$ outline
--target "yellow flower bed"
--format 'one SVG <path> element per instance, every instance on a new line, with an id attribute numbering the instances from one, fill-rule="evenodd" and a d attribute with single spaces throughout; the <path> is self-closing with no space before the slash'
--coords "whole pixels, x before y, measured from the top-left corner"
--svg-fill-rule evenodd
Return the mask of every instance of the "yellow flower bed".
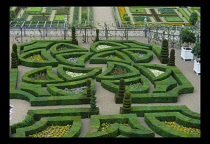
<path id="1" fill-rule="evenodd" d="M 116 56 L 111 55 L 106 57 L 107 58 L 111 58 L 120 59 L 120 58 Z"/>
<path id="2" fill-rule="evenodd" d="M 174 122 L 161 121 L 163 122 L 161 123 L 163 123 L 170 127 L 180 131 L 192 134 L 200 134 L 200 132 L 201 134 L 200 129 L 193 128 L 187 127 L 185 127 Z"/>
<path id="3" fill-rule="evenodd" d="M 126 20 L 123 18 L 124 14 L 126 14 L 125 8 L 123 7 L 118 7 L 118 8 L 120 15 L 121 18 L 123 22 L 124 21 Z"/>
<path id="4" fill-rule="evenodd" d="M 29 60 L 33 60 L 44 61 L 41 56 L 42 55 L 37 54 L 39 55 L 34 55 L 30 57 L 26 58 Z"/>
<path id="5" fill-rule="evenodd" d="M 49 126 L 44 130 L 38 133 L 31 135 L 27 136 L 31 138 L 42 137 L 55 137 L 53 138 L 58 137 L 60 137 L 68 133 L 69 132 L 72 125 L 68 125 L 64 126 Z"/>

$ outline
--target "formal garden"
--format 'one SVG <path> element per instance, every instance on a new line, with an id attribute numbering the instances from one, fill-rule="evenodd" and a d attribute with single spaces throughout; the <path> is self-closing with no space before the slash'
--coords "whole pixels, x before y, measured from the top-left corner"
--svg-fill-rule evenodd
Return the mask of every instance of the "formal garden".
<path id="1" fill-rule="evenodd" d="M 161 44 L 150 44 L 140 40 L 108 39 L 104 40 L 97 34 L 100 30 L 96 29 L 96 34 L 94 40 L 85 44 L 76 34 L 75 26 L 71 26 L 71 39 L 65 39 L 31 39 L 27 42 L 19 43 L 12 43 L 11 47 L 10 66 L 10 100 L 22 100 L 29 103 L 29 108 L 22 121 L 10 123 L 9 130 L 9 136 L 19 138 L 94 138 L 98 137 L 105 138 L 123 138 L 146 137 L 150 138 L 163 137 L 168 137 L 201 138 L 201 128 L 200 113 L 192 111 L 187 105 L 179 104 L 181 99 L 196 92 L 194 86 L 176 63 L 178 58 L 184 62 L 191 60 L 200 64 L 200 40 L 190 31 L 183 28 L 180 32 L 180 39 L 184 45 L 179 50 L 175 48 L 171 47 L 169 39 L 161 38 Z M 155 7 L 149 8 L 152 14 L 147 14 L 148 9 L 144 7 L 131 6 L 129 9 L 134 19 L 138 21 L 144 20 L 147 15 L 147 21 L 160 21 L 164 18 L 168 22 L 177 22 L 181 24 L 184 22 L 177 13 L 178 10 L 181 14 L 182 9 L 174 7 Z M 52 11 L 56 12 L 54 20 L 63 20 L 66 13 L 70 13 L 70 9 L 66 7 L 56 7 L 46 8 L 34 7 L 32 8 L 25 8 L 22 17 L 26 17 L 35 14 L 32 18 L 38 16 L 49 20 L 49 16 Z M 91 20 L 92 7 L 74 7 L 74 11 L 73 20 L 80 19 Z M 18 108 L 10 103 L 10 122 L 16 118 L 13 115 Z M 121 7 L 117 7 L 122 21 L 128 17 L 123 15 L 126 11 Z M 195 76 L 199 77 L 200 72 L 194 65 Z M 199 11 L 198 7 L 187 10 L 190 12 Z M 19 7 L 10 8 L 18 13 L 20 11 Z M 185 11 L 184 16 L 186 20 L 189 13 Z M 177 55 L 176 51 L 180 51 L 182 55 Z M 112 111 L 119 111 L 116 113 L 112 115 Z"/>

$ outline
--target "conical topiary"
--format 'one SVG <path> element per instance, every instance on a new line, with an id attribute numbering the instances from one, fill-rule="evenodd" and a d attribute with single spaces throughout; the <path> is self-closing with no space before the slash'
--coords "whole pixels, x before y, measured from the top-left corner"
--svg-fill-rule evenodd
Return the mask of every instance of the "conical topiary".
<path id="1" fill-rule="evenodd" d="M 12 51 L 11 56 L 11 68 L 17 68 L 17 66 L 18 68 L 17 57 L 14 51 Z"/>
<path id="2" fill-rule="evenodd" d="M 96 97 L 93 95 L 91 95 L 90 102 L 90 111 L 95 111 L 96 109 Z"/>
<path id="3" fill-rule="evenodd" d="M 126 114 L 130 113 L 131 109 L 131 93 L 129 91 L 125 91 L 123 101 L 123 107 L 120 108 L 120 114 Z"/>
<path id="4" fill-rule="evenodd" d="M 99 41 L 99 29 L 96 29 L 96 37 L 94 41 L 92 42 L 96 42 Z"/>
<path id="5" fill-rule="evenodd" d="M 125 83 L 123 78 L 121 78 L 120 81 L 119 85 L 118 94 L 119 97 L 123 97 L 124 96 L 125 88 Z"/>
<path id="6" fill-rule="evenodd" d="M 88 86 L 90 89 L 91 85 L 91 81 L 92 80 L 88 79 L 86 81 L 87 88 Z"/>
<path id="7" fill-rule="evenodd" d="M 168 44 L 168 40 L 164 39 L 162 42 L 162 46 L 160 55 L 161 57 L 161 63 L 163 64 L 167 64 L 169 59 L 168 57 L 169 55 Z"/>
<path id="8" fill-rule="evenodd" d="M 76 31 L 74 25 L 71 30 L 72 30 L 72 44 L 78 45 L 78 42 L 76 38 Z"/>
<path id="9" fill-rule="evenodd" d="M 173 48 L 170 52 L 170 56 L 169 61 L 167 65 L 170 66 L 175 66 L 175 50 Z"/>
<path id="10" fill-rule="evenodd" d="M 17 59 L 17 64 L 19 64 L 19 61 L 17 51 L 17 46 L 18 45 L 14 44 L 12 46 L 12 52 L 13 50 Z"/>

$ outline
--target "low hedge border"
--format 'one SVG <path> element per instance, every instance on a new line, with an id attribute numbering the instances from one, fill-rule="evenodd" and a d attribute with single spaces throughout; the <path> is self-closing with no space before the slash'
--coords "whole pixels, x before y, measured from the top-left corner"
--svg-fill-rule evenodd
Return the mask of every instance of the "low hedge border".
<path id="1" fill-rule="evenodd" d="M 27 114 L 24 120 L 21 122 L 16 123 L 10 126 L 11 130 L 11 134 L 16 133 L 16 129 L 25 127 L 33 125 L 35 121 L 39 121 L 42 117 L 48 117 L 63 116 L 61 117 L 68 116 L 81 116 L 81 118 L 88 118 L 90 117 L 90 113 L 93 113 L 95 115 L 99 114 L 99 109 L 97 106 L 96 109 L 94 112 L 90 112 L 90 108 L 86 108 L 82 107 L 80 108 L 67 108 L 49 109 L 44 109 L 28 110 Z"/>
<path id="2" fill-rule="evenodd" d="M 64 82 L 65 81 L 61 79 L 54 74 L 52 70 L 52 66 L 47 66 L 39 68 L 26 72 L 22 77 L 22 81 L 25 82 L 35 84 L 41 84 L 42 87 L 46 86 L 47 84 L 56 83 Z M 30 78 L 31 75 L 32 77 L 35 73 L 39 73 L 37 72 L 46 72 L 49 80 L 35 80 Z"/>
<path id="3" fill-rule="evenodd" d="M 144 114 L 147 113 L 169 112 L 179 112 L 184 115 L 188 117 L 200 120 L 200 114 L 192 111 L 185 105 L 169 105 L 165 106 L 131 106 L 131 112 L 129 113 L 134 113 L 138 116 L 136 117 L 144 117 Z"/>
<path id="4" fill-rule="evenodd" d="M 153 55 L 152 51 L 148 50 L 141 49 L 137 48 L 133 48 L 129 49 L 123 49 L 122 52 L 126 53 L 132 60 L 133 61 L 136 63 L 148 63 L 153 59 Z M 139 52 L 143 54 L 147 54 L 145 56 L 141 57 L 139 57 L 134 53 Z"/>
<path id="5" fill-rule="evenodd" d="M 113 50 L 117 50 L 121 49 L 128 48 L 128 47 L 122 44 L 118 43 L 116 42 L 118 41 L 113 41 L 111 42 L 106 40 L 104 41 L 98 41 L 94 43 L 93 42 L 90 46 L 90 52 L 96 53 L 108 51 Z M 107 48 L 99 50 L 98 50 L 95 48 L 99 45 L 105 45 L 112 46 L 112 47 Z"/>
<path id="6" fill-rule="evenodd" d="M 87 79 L 84 80 L 78 80 L 70 82 L 68 82 L 57 84 L 47 84 L 47 89 L 49 92 L 50 93 L 53 95 L 58 96 L 56 95 L 63 96 L 61 95 L 65 96 L 70 95 L 68 96 L 82 95 L 86 95 L 87 91 L 85 90 L 80 93 L 81 94 L 76 94 L 65 92 L 59 89 L 70 88 L 75 88 L 83 86 L 86 86 L 86 81 Z M 91 79 L 91 87 L 92 93 L 94 96 L 96 92 L 95 85 L 93 79 Z"/>
<path id="7" fill-rule="evenodd" d="M 81 116 L 57 116 L 55 117 L 43 117 L 36 123 L 31 126 L 20 128 L 16 129 L 16 137 L 28 137 L 28 136 L 39 132 L 44 130 L 45 129 L 49 126 L 55 125 L 64 126 L 69 124 L 72 125 L 69 132 L 61 137 L 61 138 L 66 137 L 78 137 L 80 133 L 81 129 Z"/>
<path id="8" fill-rule="evenodd" d="M 87 67 L 83 68 L 70 66 L 60 65 L 57 68 L 57 73 L 58 77 L 59 77 L 67 82 L 73 81 L 86 79 L 88 78 L 92 78 L 94 79 L 98 74 L 102 73 L 102 69 L 101 67 L 97 67 L 89 68 Z M 87 73 L 84 75 L 79 76 L 75 77 L 72 77 L 67 74 L 66 75 L 66 71 L 68 71 L 80 73 Z"/>
<path id="9" fill-rule="evenodd" d="M 45 50 L 49 49 L 53 44 L 54 46 L 54 42 L 52 42 L 42 41 L 44 42 L 40 41 L 38 42 L 37 42 L 33 44 L 25 46 L 24 47 L 23 51 L 26 52 L 37 49 L 47 49 Z"/>
<path id="10" fill-rule="evenodd" d="M 132 83 L 136 83 L 140 82 L 142 85 L 143 86 L 139 89 L 135 88 L 124 88 L 127 90 L 132 94 L 137 93 L 148 93 L 150 88 L 149 85 L 148 80 L 145 78 L 141 76 L 132 78 L 124 79 L 125 83 L 125 85 L 130 85 Z M 120 80 L 103 80 L 102 79 L 101 84 L 103 88 L 108 90 L 116 94 L 117 94 L 119 88 L 119 84 Z"/>
<path id="11" fill-rule="evenodd" d="M 157 45 L 153 45 L 152 48 L 153 53 L 156 55 L 160 62 L 161 62 L 161 47 Z"/>
<path id="12" fill-rule="evenodd" d="M 19 57 L 21 65 L 29 67 L 35 67 L 37 68 L 45 66 L 49 66 L 56 67 L 58 65 L 58 61 L 57 61 L 51 56 L 47 53 L 46 49 L 40 49 L 36 50 L 32 50 L 28 52 L 21 54 Z M 44 60 L 45 61 L 31 60 L 26 59 L 30 56 L 33 56 L 33 54 L 40 54 L 41 56 Z"/>
<path id="13" fill-rule="evenodd" d="M 91 115 L 90 124 L 91 122 L 90 128 L 85 137 L 115 137 L 119 135 L 121 135 L 129 137 L 154 137 L 154 133 L 143 126 L 138 120 L 136 114 L 119 114 L 117 115 Z M 113 123 L 113 125 L 103 131 L 99 131 L 100 127 L 101 127 L 100 124 L 105 123 L 107 122 L 108 123 Z M 129 124 L 131 128 L 128 128 L 120 125 L 119 123 L 127 123 Z"/>
<path id="14" fill-rule="evenodd" d="M 74 52 L 88 52 L 88 50 L 86 48 L 78 46 L 78 45 L 66 43 L 58 43 L 54 45 L 50 48 L 50 54 L 55 58 L 57 54 L 67 53 Z M 69 49 L 65 50 L 57 51 L 57 48 L 61 45 L 66 45 L 71 47 L 72 48 L 74 49 Z"/>
<path id="15" fill-rule="evenodd" d="M 67 65 L 70 66 L 81 67 L 85 67 L 85 62 L 88 61 L 93 54 L 94 53 L 86 52 L 74 52 L 70 53 L 58 54 L 56 56 L 56 60 L 61 64 Z M 71 62 L 65 59 L 69 58 L 71 57 L 79 57 L 76 63 Z"/>
<path id="16" fill-rule="evenodd" d="M 34 44 L 38 42 L 53 42 L 54 44 L 58 43 L 62 43 L 60 42 L 65 43 L 72 43 L 72 40 L 32 40 L 29 42 L 17 45 L 17 49 L 18 57 L 20 55 L 21 51 L 22 50 L 23 50 L 25 46 L 33 45 Z"/>
<path id="17" fill-rule="evenodd" d="M 154 64 L 143 63 L 139 64 L 134 64 L 133 66 L 137 69 L 146 77 L 150 80 L 153 85 L 155 81 L 158 81 L 163 80 L 171 76 L 172 73 L 171 69 L 167 69 L 166 66 L 162 65 Z M 148 68 L 155 69 L 162 71 L 164 71 L 164 73 L 156 77 Z"/>
<path id="18" fill-rule="evenodd" d="M 127 64 L 125 64 L 117 62 L 107 62 L 108 67 L 104 72 L 100 74 L 96 77 L 96 81 L 100 81 L 99 82 L 102 80 L 118 80 L 122 78 L 130 78 L 135 77 L 140 75 L 139 69 L 138 71 L 136 68 L 135 68 Z M 120 66 L 125 68 L 125 69 L 129 70 L 129 73 L 121 75 L 111 76 L 105 76 L 108 75 L 110 73 L 111 73 L 115 66 Z"/>
<path id="19" fill-rule="evenodd" d="M 21 89 L 23 91 L 25 91 L 35 96 L 36 97 L 44 97 L 51 96 L 51 94 L 47 91 L 42 88 L 41 84 L 32 84 L 25 82 L 21 82 L 20 90 Z"/>
<path id="20" fill-rule="evenodd" d="M 16 90 L 18 78 L 18 68 L 11 68 L 10 71 L 10 91 Z"/>
<path id="21" fill-rule="evenodd" d="M 200 120 L 196 119 L 190 118 L 184 115 L 179 112 L 166 112 L 168 113 L 163 112 L 159 112 L 157 113 L 145 113 L 144 117 L 145 121 L 150 128 L 155 131 L 155 132 L 163 137 L 200 137 L 200 134 L 193 134 L 187 133 L 174 129 L 170 127 L 169 127 L 161 122 L 162 121 L 173 121 L 177 123 L 186 127 L 200 128 Z"/>
<path id="22" fill-rule="evenodd" d="M 90 64 L 105 64 L 109 61 L 118 62 L 125 63 L 131 65 L 132 60 L 131 62 L 131 60 L 126 54 L 116 50 L 112 50 L 114 51 L 107 51 L 98 53 L 94 55 L 90 58 Z M 111 56 L 109 55 L 114 55 L 120 58 L 121 59 L 110 58 L 106 58 L 106 56 Z"/>

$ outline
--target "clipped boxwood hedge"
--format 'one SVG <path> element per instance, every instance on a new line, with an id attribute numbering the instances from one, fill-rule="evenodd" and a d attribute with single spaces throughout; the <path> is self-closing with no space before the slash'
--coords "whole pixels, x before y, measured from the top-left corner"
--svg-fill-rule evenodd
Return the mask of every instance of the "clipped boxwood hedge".
<path id="1" fill-rule="evenodd" d="M 43 49 L 43 48 L 47 50 L 48 49 L 53 45 L 54 45 L 54 42 L 40 41 L 41 42 L 37 42 L 33 44 L 25 46 L 24 47 L 23 51 L 26 52 L 37 49 Z"/>
<path id="2" fill-rule="evenodd" d="M 90 128 L 86 135 L 85 134 L 86 139 L 88 137 L 116 137 L 119 135 L 125 136 L 128 137 L 154 137 L 154 133 L 143 126 L 138 120 L 136 114 L 120 114 L 116 115 L 91 115 L 90 124 L 91 122 Z M 100 128 L 102 123 L 112 123 L 113 125 L 103 131 L 99 131 Z M 120 126 L 119 122 L 120 123 L 128 123 L 131 128 Z"/>
<path id="3" fill-rule="evenodd" d="M 60 65 L 57 68 L 57 73 L 58 77 L 59 77 L 67 82 L 73 81 L 86 79 L 88 78 L 92 78 L 94 79 L 98 74 L 102 73 L 102 68 L 100 67 L 89 68 L 87 67 L 83 68 L 70 66 Z M 66 71 L 68 71 L 78 73 L 87 73 L 84 75 L 78 76 L 76 77 L 72 77 L 67 74 L 66 75 Z"/>
<path id="4" fill-rule="evenodd" d="M 47 67 L 43 67 L 32 70 L 25 73 L 22 77 L 22 81 L 25 82 L 35 84 L 41 84 L 42 87 L 46 86 L 47 84 L 56 83 L 64 82 L 65 81 L 61 79 L 54 74 L 52 70 L 52 66 L 45 66 Z M 48 80 L 36 80 L 29 77 L 36 75 L 34 74 L 39 73 L 41 72 L 46 72 L 48 77 Z"/>
<path id="5" fill-rule="evenodd" d="M 24 53 L 20 55 L 19 56 L 20 61 L 21 65 L 29 67 L 35 67 L 37 68 L 45 66 L 49 66 L 56 67 L 58 65 L 58 61 L 57 61 L 51 56 L 47 53 L 46 49 L 40 49 L 36 50 L 32 50 L 28 52 Z M 27 58 L 34 55 L 35 54 L 40 54 L 42 58 L 45 61 L 32 60 L 28 60 Z"/>
<path id="6" fill-rule="evenodd" d="M 57 116 L 55 117 L 43 117 L 36 123 L 30 126 L 25 127 L 16 129 L 16 137 L 28 137 L 28 136 L 39 132 L 44 130 L 45 129 L 49 126 L 55 125 L 64 126 L 69 124 L 72 125 L 69 132 L 61 137 L 61 138 L 66 137 L 78 137 L 80 133 L 81 129 L 81 116 Z"/>
<path id="7" fill-rule="evenodd" d="M 109 61 L 118 62 L 129 64 L 131 64 L 131 59 L 125 54 L 119 51 L 115 50 L 111 51 L 107 51 L 98 53 L 94 55 L 90 58 L 90 64 L 105 64 Z M 109 56 L 112 55 L 119 57 L 121 59 L 111 58 L 106 58 L 106 56 Z"/>
<path id="8" fill-rule="evenodd" d="M 57 54 L 67 53 L 72 52 L 88 52 L 88 50 L 86 48 L 78 46 L 78 45 L 66 43 L 58 43 L 54 45 L 50 48 L 50 54 L 55 58 Z M 58 49 L 61 45 L 65 45 L 71 47 L 71 49 L 57 51 L 57 47 Z"/>
<path id="9" fill-rule="evenodd" d="M 10 91 L 16 90 L 18 78 L 18 68 L 14 68 L 10 69 Z"/>
<path id="10" fill-rule="evenodd" d="M 157 113 L 145 113 L 144 115 L 145 121 L 150 128 L 155 131 L 155 132 L 163 137 L 200 137 L 200 134 L 192 134 L 183 132 L 172 128 L 162 123 L 161 121 L 173 121 L 177 123 L 186 127 L 189 127 L 196 128 L 200 129 L 200 120 L 196 119 L 190 118 L 184 115 L 179 112 L 166 112 L 168 113 L 163 112 L 159 112 Z"/>
<path id="11" fill-rule="evenodd" d="M 61 64 L 67 65 L 70 66 L 81 67 L 85 67 L 85 62 L 88 61 L 93 54 L 94 53 L 86 52 L 70 52 L 72 53 L 68 53 L 58 54 L 56 56 L 56 60 Z M 76 63 L 71 62 L 66 59 L 70 58 L 72 57 L 78 57 L 78 59 Z"/>

